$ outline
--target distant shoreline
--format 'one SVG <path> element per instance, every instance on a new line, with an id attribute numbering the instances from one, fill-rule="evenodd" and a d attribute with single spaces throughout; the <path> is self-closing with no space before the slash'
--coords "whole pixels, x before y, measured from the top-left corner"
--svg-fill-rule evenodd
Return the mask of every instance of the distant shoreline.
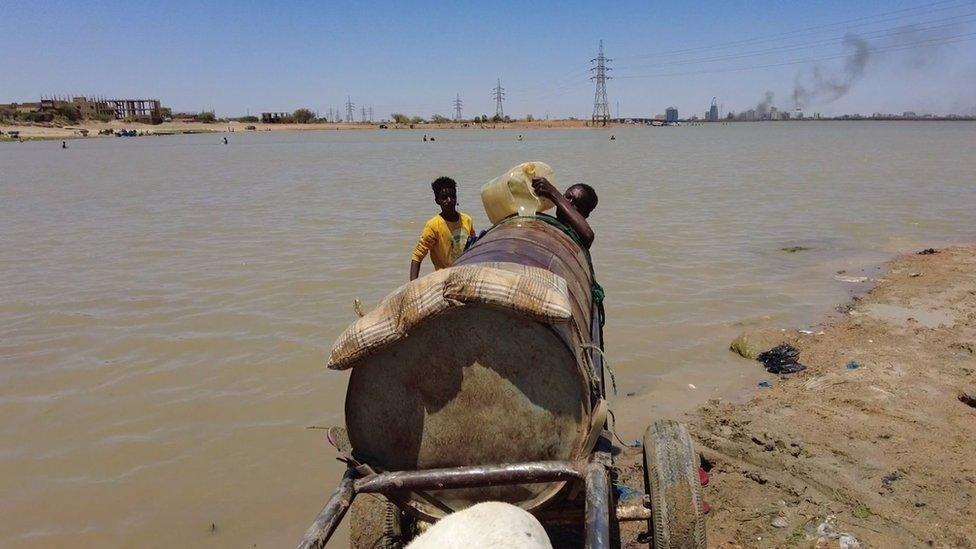
<path id="1" fill-rule="evenodd" d="M 25 140 L 60 140 L 114 136 L 115 131 L 123 129 L 134 130 L 140 135 L 164 135 L 206 133 L 226 133 L 276 131 L 326 131 L 387 129 L 391 130 L 438 131 L 446 130 L 579 129 L 604 129 L 641 126 L 646 125 L 623 122 L 611 122 L 606 126 L 591 124 L 589 120 L 548 120 L 477 123 L 434 123 L 412 124 L 376 123 L 311 123 L 307 124 L 289 123 L 281 124 L 249 123 L 233 121 L 208 123 L 196 122 L 166 122 L 156 125 L 138 123 L 85 121 L 70 125 L 60 126 L 49 124 L 0 124 L 0 142 L 13 140 L 8 136 L 11 131 L 18 132 L 18 138 Z M 775 123 L 791 122 L 798 123 L 834 121 L 839 122 L 976 122 L 976 117 L 896 119 L 895 118 L 838 118 L 768 121 L 751 121 L 731 120 L 712 122 L 697 120 L 680 121 L 682 125 L 691 126 L 743 124 L 754 122 Z M 114 135 L 99 135 L 99 131 L 111 130 Z"/>

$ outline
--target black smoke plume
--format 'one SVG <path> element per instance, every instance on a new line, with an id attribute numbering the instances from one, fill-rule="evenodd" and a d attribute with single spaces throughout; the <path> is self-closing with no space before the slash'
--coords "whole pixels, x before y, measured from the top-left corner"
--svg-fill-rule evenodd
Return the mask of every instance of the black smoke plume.
<path id="1" fill-rule="evenodd" d="M 757 115 L 768 114 L 773 103 L 774 95 L 772 91 L 766 91 L 765 94 L 764 99 L 757 104 L 755 108 Z"/>
<path id="2" fill-rule="evenodd" d="M 928 28 L 916 25 L 903 26 L 870 43 L 855 34 L 845 34 L 842 44 L 845 55 L 842 71 L 832 70 L 821 64 L 817 64 L 796 76 L 793 97 L 795 106 L 805 107 L 816 104 L 825 104 L 836 100 L 848 93 L 854 84 L 864 76 L 866 70 L 877 65 L 886 64 L 898 70 L 915 71 L 935 66 L 941 62 L 945 46 L 951 39 L 960 37 L 961 23 Z"/>
<path id="3" fill-rule="evenodd" d="M 797 75 L 794 88 L 793 97 L 794 104 L 798 106 L 829 103 L 838 99 L 847 93 L 858 79 L 863 76 L 870 57 L 870 48 L 866 41 L 853 34 L 846 34 L 843 40 L 843 47 L 846 54 L 843 70 L 838 73 L 832 73 L 822 65 L 818 64 L 811 68 L 805 78 L 802 73 Z"/>

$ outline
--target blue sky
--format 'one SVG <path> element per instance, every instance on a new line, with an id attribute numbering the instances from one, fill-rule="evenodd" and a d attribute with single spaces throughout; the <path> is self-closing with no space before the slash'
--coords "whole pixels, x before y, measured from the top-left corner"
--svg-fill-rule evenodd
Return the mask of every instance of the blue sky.
<path id="1" fill-rule="evenodd" d="M 776 107 L 793 109 L 792 93 L 797 78 L 811 83 L 815 65 L 826 80 L 844 83 L 845 33 L 855 33 L 864 38 L 871 57 L 846 94 L 829 102 L 825 97 L 802 106 L 806 112 L 976 112 L 976 0 L 783 2 L 751 1 L 562 3 L 318 2 L 178 1 L 28 2 L 0 1 L 0 102 L 34 100 L 41 94 L 90 94 L 157 97 L 176 110 L 214 109 L 225 116 L 309 107 L 323 113 L 344 103 L 348 94 L 356 105 L 372 105 L 377 118 L 396 112 L 449 115 L 455 94 L 460 93 L 466 116 L 495 113 L 490 91 L 498 77 L 507 91 L 506 114 L 562 117 L 591 115 L 594 88 L 588 77 L 589 62 L 602 38 L 616 78 L 607 83 L 611 111 L 626 116 L 651 116 L 674 104 L 684 116 L 705 111 L 714 95 L 726 111 L 751 108 L 772 90 Z"/>

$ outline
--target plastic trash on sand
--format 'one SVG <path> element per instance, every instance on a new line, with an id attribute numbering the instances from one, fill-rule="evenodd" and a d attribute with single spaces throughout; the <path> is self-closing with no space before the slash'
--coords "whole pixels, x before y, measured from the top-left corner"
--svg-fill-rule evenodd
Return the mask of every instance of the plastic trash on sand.
<path id="1" fill-rule="evenodd" d="M 861 283 L 865 282 L 869 279 L 864 276 L 855 276 L 839 275 L 835 275 L 833 278 L 838 281 L 842 282 L 853 283 Z"/>
<path id="2" fill-rule="evenodd" d="M 492 224 L 496 224 L 503 219 L 514 214 L 522 216 L 533 216 L 537 213 L 550 209 L 555 205 L 547 199 L 537 197 L 533 190 L 531 183 L 533 178 L 541 177 L 547 179 L 555 186 L 554 172 L 548 164 L 542 162 L 532 161 L 517 165 L 505 173 L 491 180 L 482 187 L 481 193 L 484 209 Z"/>
<path id="3" fill-rule="evenodd" d="M 624 484 L 613 483 L 613 488 L 618 500 L 627 500 L 642 497 L 644 496 L 644 492 L 633 488 Z"/>
<path id="4" fill-rule="evenodd" d="M 798 362 L 799 350 L 785 342 L 771 349 L 758 355 L 757 360 L 763 363 L 767 371 L 774 374 L 790 374 L 804 370 L 806 367 Z"/>
<path id="5" fill-rule="evenodd" d="M 808 541 L 815 541 L 816 547 L 827 547 L 832 541 L 836 541 L 836 546 L 842 549 L 859 549 L 861 546 L 858 540 L 850 533 L 837 531 L 835 516 L 829 515 L 823 521 L 818 524 L 815 522 L 809 522 L 803 527 Z"/>

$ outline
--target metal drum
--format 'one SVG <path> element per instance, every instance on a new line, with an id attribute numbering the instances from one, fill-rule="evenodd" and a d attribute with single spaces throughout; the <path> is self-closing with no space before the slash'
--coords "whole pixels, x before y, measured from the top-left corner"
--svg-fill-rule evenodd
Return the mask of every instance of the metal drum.
<path id="1" fill-rule="evenodd" d="M 382 350 L 352 369 L 346 396 L 345 412 L 348 435 L 356 458 L 380 472 L 556 460 L 578 460 L 591 452 L 591 434 L 602 426 L 602 419 L 594 421 L 594 378 L 584 347 L 591 342 L 592 274 L 584 251 L 558 228 L 534 218 L 513 218 L 497 225 L 463 254 L 455 266 L 507 261 L 546 269 L 566 279 L 571 299 L 573 321 L 554 325 L 527 319 L 509 311 L 482 306 L 459 306 L 425 320 L 401 341 Z M 428 521 L 486 500 L 506 501 L 532 511 L 557 498 L 566 483 L 555 483 L 483 487 L 398 494 L 394 499 Z"/>

